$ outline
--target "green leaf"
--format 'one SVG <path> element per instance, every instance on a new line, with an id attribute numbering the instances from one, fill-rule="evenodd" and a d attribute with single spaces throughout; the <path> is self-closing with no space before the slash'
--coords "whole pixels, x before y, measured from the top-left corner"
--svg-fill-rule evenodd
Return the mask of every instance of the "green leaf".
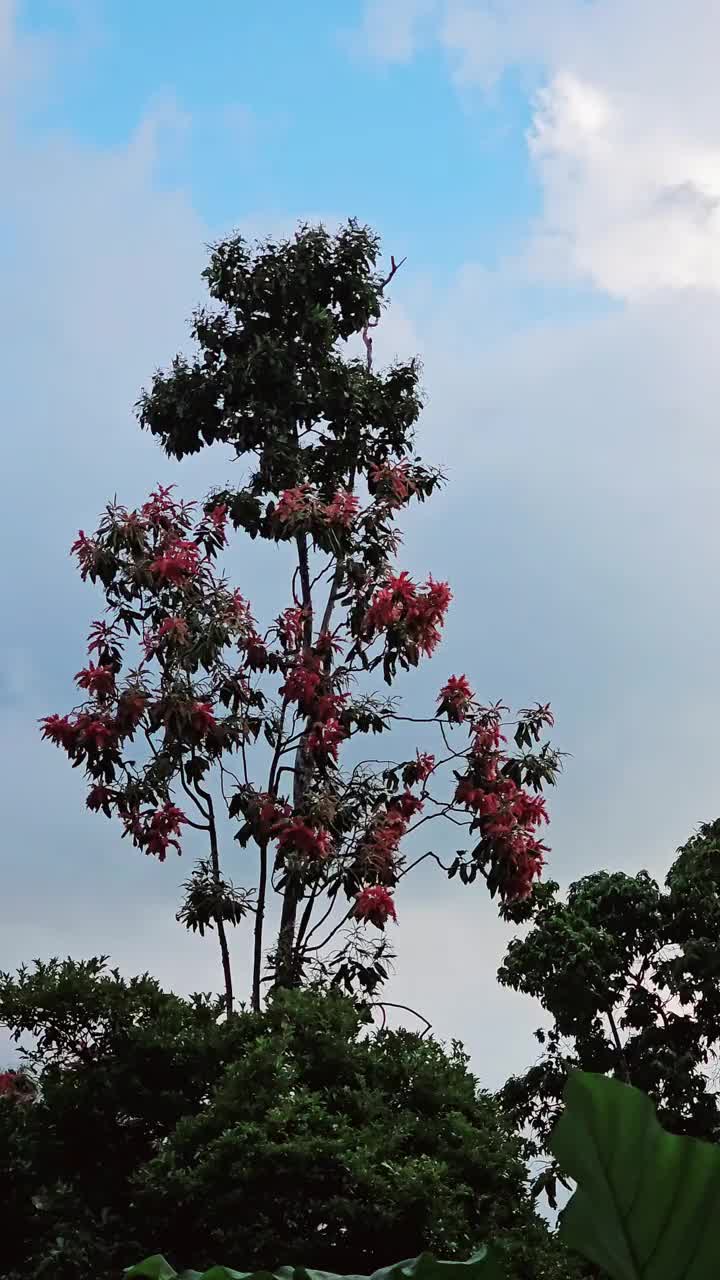
<path id="1" fill-rule="evenodd" d="M 720 1253 L 720 1148 L 710 1143 L 669 1134 L 658 1123 L 653 1104 L 641 1091 L 602 1076 L 575 1071 L 569 1078 L 564 1095 L 566 1108 L 554 1131 L 550 1146 L 564 1173 L 576 1181 L 579 1186 L 562 1215 L 560 1233 L 565 1243 L 605 1270 L 616 1280 L 706 1280 L 716 1272 Z"/>
<path id="2" fill-rule="evenodd" d="M 124 1276 L 133 1278 L 137 1277 L 146 1280 L 175 1280 L 178 1274 L 161 1254 L 150 1256 L 141 1263 L 124 1270 Z"/>
<path id="3" fill-rule="evenodd" d="M 202 1273 L 192 1270 L 176 1273 L 161 1255 L 155 1255 L 125 1271 L 125 1277 L 142 1277 L 148 1280 L 506 1280 L 505 1273 L 496 1251 L 491 1247 L 483 1247 L 466 1262 L 440 1262 L 427 1253 L 376 1271 L 370 1277 L 353 1275 L 343 1276 L 302 1267 L 281 1267 L 273 1273 L 262 1271 L 250 1273 L 237 1271 L 221 1266 L 215 1266 Z"/>

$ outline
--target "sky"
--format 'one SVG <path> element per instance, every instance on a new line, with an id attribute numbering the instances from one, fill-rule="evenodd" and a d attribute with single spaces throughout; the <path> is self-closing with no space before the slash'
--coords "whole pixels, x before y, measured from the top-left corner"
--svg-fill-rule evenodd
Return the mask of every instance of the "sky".
<path id="1" fill-rule="evenodd" d="M 450 580 L 455 594 L 442 653 L 416 678 L 409 696 L 429 699 L 447 673 L 465 670 L 486 701 L 551 701 L 566 769 L 552 798 L 549 874 L 564 885 L 600 867 L 665 875 L 675 850 L 700 823 L 718 817 L 718 627 L 720 235 L 720 93 L 716 70 L 720 9 L 712 0 L 291 0 L 153 0 L 0 0 L 0 319 L 3 606 L 0 618 L 0 786 L 3 814 L 0 968 L 8 970 L 37 956 L 109 954 L 125 973 L 148 971 L 181 993 L 218 987 L 213 944 L 185 935 L 173 919 L 188 865 L 143 858 L 104 818 L 85 812 L 82 782 L 38 735 L 37 717 L 68 706 L 98 598 L 74 573 L 67 551 L 79 527 L 91 530 L 109 497 L 136 504 L 158 480 L 200 496 L 233 473 L 223 455 L 171 464 L 137 427 L 131 407 L 155 370 L 186 346 L 208 244 L 235 228 L 248 236 L 289 233 L 302 220 L 370 222 L 389 254 L 407 257 L 375 341 L 377 361 L 420 354 L 428 402 L 419 433 L 423 454 L 448 472 L 448 489 L 408 521 L 403 567 Z M 533 1062 L 540 1006 L 496 986 L 495 971 L 513 930 L 499 922 L 485 892 L 422 878 L 399 899 L 398 969 L 387 998 L 421 1008 L 440 1037 L 465 1041 L 480 1080 L 491 1087 Z M 278 567 L 254 547 L 236 552 L 235 579 L 255 603 L 273 600 Z"/>

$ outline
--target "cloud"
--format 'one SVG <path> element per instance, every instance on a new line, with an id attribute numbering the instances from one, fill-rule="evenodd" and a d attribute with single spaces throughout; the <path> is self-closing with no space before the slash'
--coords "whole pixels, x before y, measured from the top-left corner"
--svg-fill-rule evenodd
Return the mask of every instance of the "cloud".
<path id="1" fill-rule="evenodd" d="M 407 62 L 416 52 L 425 32 L 439 9 L 438 0 L 394 0 L 391 5 L 382 0 L 366 0 L 361 27 L 355 35 L 354 46 L 382 61 L 397 63 Z"/>
<path id="2" fill-rule="evenodd" d="M 533 122 L 528 139 L 530 157 L 541 183 L 544 210 L 528 251 L 528 267 L 552 277 L 573 275 L 618 299 L 639 299 L 667 289 L 720 289 L 720 97 L 715 54 L 720 38 L 720 10 L 714 0 L 638 0 L 630 6 L 625 0 L 549 0 L 541 5 L 532 0 L 444 0 L 433 7 L 433 34 L 446 53 L 458 88 L 489 87 L 508 70 L 524 70 L 528 88 L 536 87 Z M 396 46 L 389 38 L 387 59 L 413 53 L 414 7 L 400 5 L 396 12 L 403 36 Z M 382 5 L 366 4 L 365 34 L 381 57 L 386 34 Z"/>

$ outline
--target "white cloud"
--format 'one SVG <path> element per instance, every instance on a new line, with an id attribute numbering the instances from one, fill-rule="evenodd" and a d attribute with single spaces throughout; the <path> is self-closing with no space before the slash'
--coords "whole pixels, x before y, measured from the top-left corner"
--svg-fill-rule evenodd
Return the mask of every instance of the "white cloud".
<path id="1" fill-rule="evenodd" d="M 431 21 L 440 8 L 439 0 L 389 0 L 366 0 L 362 23 L 356 44 L 370 55 L 383 61 L 402 63 L 414 56 Z"/>
<path id="2" fill-rule="evenodd" d="M 445 0 L 434 8 L 433 32 L 448 54 L 457 84 L 464 89 L 476 83 L 487 89 L 509 68 L 525 68 L 538 89 L 528 147 L 543 188 L 543 212 L 529 251 L 529 266 L 551 275 L 575 275 L 620 299 L 638 299 L 666 289 L 720 289 L 720 90 L 716 54 L 720 41 L 720 9 L 715 0 L 545 0 Z M 386 34 L 384 8 L 368 3 L 365 13 L 365 33 L 381 57 Z M 397 9 L 407 38 L 401 44 L 405 58 L 412 54 L 412 6 Z M 389 39 L 387 58 L 396 57 Z"/>

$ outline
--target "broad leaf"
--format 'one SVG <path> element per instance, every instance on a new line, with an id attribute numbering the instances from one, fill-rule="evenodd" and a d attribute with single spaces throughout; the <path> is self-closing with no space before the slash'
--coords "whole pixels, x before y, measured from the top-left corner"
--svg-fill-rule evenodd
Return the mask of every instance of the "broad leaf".
<path id="1" fill-rule="evenodd" d="M 716 1273 L 720 1259 L 720 1148 L 711 1144 L 667 1133 L 658 1123 L 652 1102 L 638 1090 L 601 1076 L 578 1072 L 571 1074 L 564 1093 L 566 1108 L 554 1131 L 551 1147 L 564 1173 L 579 1185 L 561 1218 L 561 1235 L 565 1243 L 608 1272 L 616 1280 L 708 1280 Z"/>
<path id="2" fill-rule="evenodd" d="M 331 1273 L 300 1267 L 281 1267 L 276 1272 L 258 1271 L 253 1273 L 241 1272 L 218 1265 L 202 1273 L 195 1271 L 176 1272 L 161 1255 L 154 1255 L 136 1266 L 126 1269 L 125 1276 L 145 1280 L 505 1280 L 505 1274 L 496 1252 L 491 1248 L 482 1247 L 469 1261 L 460 1263 L 437 1261 L 429 1253 L 377 1270 L 371 1277 L 357 1276 L 336 1276 Z"/>

